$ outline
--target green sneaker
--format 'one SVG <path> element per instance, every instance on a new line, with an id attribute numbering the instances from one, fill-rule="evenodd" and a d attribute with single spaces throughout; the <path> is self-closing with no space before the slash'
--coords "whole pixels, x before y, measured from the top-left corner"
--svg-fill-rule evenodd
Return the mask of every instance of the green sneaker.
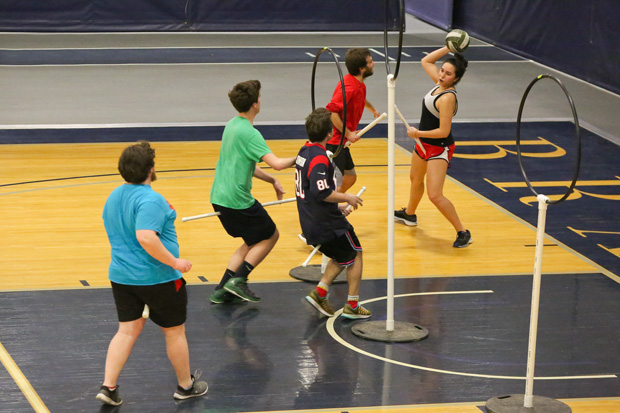
<path id="1" fill-rule="evenodd" d="M 230 279 L 224 286 L 224 290 L 246 301 L 257 302 L 261 299 L 254 293 L 250 290 L 247 284 L 247 280 L 241 277 L 236 277 Z"/>
<path id="2" fill-rule="evenodd" d="M 357 308 L 355 310 L 351 308 L 351 306 L 347 303 L 344 308 L 343 312 L 340 316 L 351 319 L 363 319 L 370 318 L 372 314 L 369 310 L 366 309 L 362 306 L 358 304 Z"/>
<path id="3" fill-rule="evenodd" d="M 212 303 L 216 304 L 225 303 L 239 303 L 244 301 L 244 300 L 230 293 L 222 288 L 218 289 L 215 289 L 213 293 L 210 295 L 209 299 Z"/>
<path id="4" fill-rule="evenodd" d="M 313 290 L 305 297 L 308 302 L 321 313 L 326 316 L 330 317 L 334 315 L 334 312 L 329 303 L 327 298 L 324 299 L 320 298 L 316 290 Z"/>

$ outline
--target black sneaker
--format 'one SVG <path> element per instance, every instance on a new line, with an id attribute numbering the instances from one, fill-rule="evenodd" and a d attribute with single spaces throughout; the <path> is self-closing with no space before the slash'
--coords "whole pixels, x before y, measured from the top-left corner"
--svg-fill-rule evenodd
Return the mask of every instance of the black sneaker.
<path id="1" fill-rule="evenodd" d="M 247 280 L 241 277 L 236 277 L 230 279 L 224 286 L 225 290 L 234 295 L 241 298 L 246 301 L 257 302 L 261 299 L 254 293 L 250 290 L 247 284 Z"/>
<path id="2" fill-rule="evenodd" d="M 199 397 L 207 393 L 208 389 L 208 384 L 203 381 L 197 382 L 196 380 L 201 377 L 201 373 L 198 369 L 192 377 L 192 387 L 187 390 L 183 389 L 181 386 L 177 386 L 177 389 L 173 396 L 176 400 L 185 400 L 190 398 Z"/>
<path id="3" fill-rule="evenodd" d="M 417 226 L 417 219 L 416 214 L 410 215 L 406 213 L 406 208 L 402 208 L 401 210 L 394 211 L 394 220 L 397 221 L 401 222 L 409 226 Z"/>
<path id="4" fill-rule="evenodd" d="M 464 231 L 458 231 L 457 234 L 457 239 L 453 242 L 453 247 L 458 248 L 462 248 L 466 247 L 473 242 L 469 229 Z"/>
<path id="5" fill-rule="evenodd" d="M 112 391 L 106 386 L 101 386 L 99 393 L 97 394 L 96 399 L 107 405 L 118 406 L 122 404 L 122 400 L 120 397 L 118 390 L 118 386 Z"/>

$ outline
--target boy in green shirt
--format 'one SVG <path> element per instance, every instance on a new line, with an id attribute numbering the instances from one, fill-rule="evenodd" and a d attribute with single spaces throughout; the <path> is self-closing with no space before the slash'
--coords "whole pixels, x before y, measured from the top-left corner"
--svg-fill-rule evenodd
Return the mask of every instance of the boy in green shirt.
<path id="1" fill-rule="evenodd" d="M 272 184 L 276 193 L 277 199 L 281 200 L 285 192 L 278 180 L 257 166 L 258 162 L 263 161 L 277 171 L 290 167 L 294 164 L 296 157 L 278 158 L 270 150 L 260 132 L 253 127 L 254 118 L 260 111 L 260 92 L 261 84 L 257 79 L 236 84 L 228 94 L 232 105 L 240 114 L 228 122 L 223 133 L 219 158 L 216 167 L 214 182 L 211 191 L 211 202 L 215 211 L 220 212 L 219 219 L 229 235 L 242 238 L 244 242 L 232 255 L 220 283 L 210 297 L 210 301 L 216 304 L 237 299 L 256 302 L 261 300 L 247 286 L 248 274 L 269 254 L 280 236 L 275 224 L 261 204 L 255 200 L 251 193 L 253 177 Z"/>

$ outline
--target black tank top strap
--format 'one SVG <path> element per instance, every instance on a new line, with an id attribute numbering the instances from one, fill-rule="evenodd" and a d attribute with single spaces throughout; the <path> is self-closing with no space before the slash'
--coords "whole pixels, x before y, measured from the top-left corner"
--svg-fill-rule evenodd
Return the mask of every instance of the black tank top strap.
<path id="1" fill-rule="evenodd" d="M 452 89 L 448 89 L 443 91 L 436 95 L 433 95 L 435 99 L 433 104 L 437 110 L 436 103 L 439 98 L 444 95 L 448 93 L 450 93 L 454 94 L 455 98 L 455 108 L 453 114 L 454 117 L 457 113 L 458 109 L 458 99 L 456 90 Z M 437 88 L 433 89 L 431 92 L 431 94 L 439 87 L 438 85 Z"/>

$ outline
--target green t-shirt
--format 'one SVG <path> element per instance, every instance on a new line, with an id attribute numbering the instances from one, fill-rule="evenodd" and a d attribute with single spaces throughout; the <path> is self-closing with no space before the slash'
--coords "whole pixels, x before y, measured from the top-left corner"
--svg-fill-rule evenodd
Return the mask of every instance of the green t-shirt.
<path id="1" fill-rule="evenodd" d="M 219 157 L 216 167 L 214 181 L 211 191 L 210 203 L 233 209 L 245 209 L 251 207 L 255 201 L 251 193 L 253 176 L 256 164 L 265 155 L 271 152 L 260 132 L 254 128 L 248 119 L 238 116 L 229 121 L 224 129 Z"/>

